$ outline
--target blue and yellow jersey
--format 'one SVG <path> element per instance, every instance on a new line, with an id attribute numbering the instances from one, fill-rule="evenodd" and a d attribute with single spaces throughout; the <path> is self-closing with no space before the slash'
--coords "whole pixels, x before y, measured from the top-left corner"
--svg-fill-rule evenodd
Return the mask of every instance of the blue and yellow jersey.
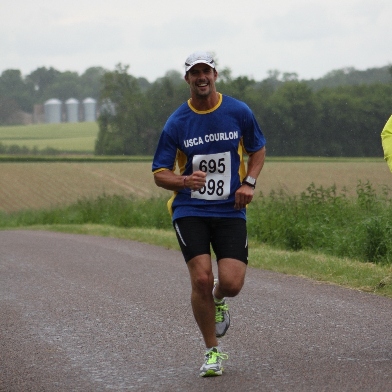
<path id="1" fill-rule="evenodd" d="M 387 122 L 381 134 L 383 150 L 384 150 L 384 158 L 386 161 L 392 173 L 392 115 Z"/>
<path id="2" fill-rule="evenodd" d="M 178 165 L 180 175 L 189 175 L 194 171 L 201 170 L 207 173 L 206 186 L 198 191 L 184 189 L 174 193 L 168 204 L 173 220 L 179 218 L 187 216 L 232 217 L 246 218 L 245 209 L 241 210 L 234 209 L 235 193 L 240 186 L 246 172 L 244 161 L 244 154 L 255 152 L 261 149 L 265 144 L 265 138 L 251 110 L 246 104 L 231 97 L 220 94 L 219 101 L 215 107 L 207 111 L 198 111 L 192 107 L 190 100 L 182 105 L 170 116 L 163 129 L 153 161 L 152 168 L 153 174 L 166 169 L 175 171 Z"/>

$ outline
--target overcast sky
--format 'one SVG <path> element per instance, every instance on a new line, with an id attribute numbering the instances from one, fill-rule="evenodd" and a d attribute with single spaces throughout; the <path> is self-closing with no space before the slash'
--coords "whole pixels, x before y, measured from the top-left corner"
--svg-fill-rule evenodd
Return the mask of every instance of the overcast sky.
<path id="1" fill-rule="evenodd" d="M 183 64 L 188 54 L 196 50 L 205 50 L 215 52 L 219 68 L 230 67 L 234 76 L 247 76 L 259 80 L 267 78 L 269 69 L 297 73 L 300 79 L 320 78 L 332 70 L 348 67 L 354 67 L 360 70 L 392 64 L 392 0 L 198 0 L 194 1 L 174 0 L 56 0 L 0 0 L 0 72 L 9 69 L 19 69 L 25 76 L 39 67 L 53 67 L 60 71 L 75 71 L 80 74 L 90 67 L 99 65 L 112 71 L 118 63 L 130 66 L 129 73 L 136 77 L 145 77 L 151 82 L 164 75 L 169 70 L 183 71 Z"/>

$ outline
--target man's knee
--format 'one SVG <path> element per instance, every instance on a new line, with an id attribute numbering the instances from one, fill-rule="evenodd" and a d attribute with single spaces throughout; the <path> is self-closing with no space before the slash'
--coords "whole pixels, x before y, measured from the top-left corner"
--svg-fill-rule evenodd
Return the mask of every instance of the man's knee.
<path id="1" fill-rule="evenodd" d="M 192 281 L 193 285 L 197 290 L 202 291 L 210 289 L 212 290 L 212 280 L 211 276 L 207 273 L 201 273 L 197 274 L 192 277 Z"/>
<path id="2" fill-rule="evenodd" d="M 222 284 L 220 282 L 220 290 L 224 295 L 226 297 L 233 297 L 237 296 L 240 292 L 243 286 L 243 281 L 241 280 L 233 280 L 231 281 L 227 281 Z"/>
<path id="3" fill-rule="evenodd" d="M 188 263 L 192 285 L 192 289 L 200 293 L 211 294 L 213 286 L 213 274 L 209 257 L 204 256 L 200 256 L 193 259 Z"/>
<path id="4" fill-rule="evenodd" d="M 233 297 L 237 296 L 240 292 L 244 284 L 246 269 L 246 265 L 242 262 L 238 260 L 228 259 L 221 259 L 218 264 L 219 272 L 219 291 L 226 297 Z"/>

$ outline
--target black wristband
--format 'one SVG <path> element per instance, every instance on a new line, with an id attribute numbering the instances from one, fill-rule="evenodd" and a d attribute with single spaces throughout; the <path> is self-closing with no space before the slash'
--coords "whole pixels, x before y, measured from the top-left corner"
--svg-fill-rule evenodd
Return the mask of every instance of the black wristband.
<path id="1" fill-rule="evenodd" d="M 242 185 L 246 185 L 253 188 L 254 190 L 255 188 L 255 186 L 245 181 L 244 182 L 243 180 Z"/>

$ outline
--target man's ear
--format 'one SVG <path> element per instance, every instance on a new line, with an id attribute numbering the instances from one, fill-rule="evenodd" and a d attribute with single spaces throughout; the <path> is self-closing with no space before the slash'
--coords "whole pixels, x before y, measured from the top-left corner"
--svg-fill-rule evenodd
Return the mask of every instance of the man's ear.
<path id="1" fill-rule="evenodd" d="M 187 72 L 184 77 L 184 79 L 189 85 L 189 81 L 188 72 Z"/>

